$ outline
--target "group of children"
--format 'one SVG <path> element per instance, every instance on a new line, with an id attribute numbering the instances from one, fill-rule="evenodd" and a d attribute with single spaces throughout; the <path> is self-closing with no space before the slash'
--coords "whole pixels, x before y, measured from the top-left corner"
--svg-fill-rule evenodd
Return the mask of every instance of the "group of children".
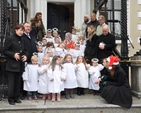
<path id="1" fill-rule="evenodd" d="M 28 100 L 32 100 L 33 97 L 36 101 L 38 99 L 37 96 L 37 92 L 41 94 L 42 94 L 42 99 L 47 99 L 47 98 L 53 102 L 57 100 L 58 102 L 62 100 L 61 99 L 60 95 L 62 91 L 65 91 L 65 99 L 74 98 L 73 91 L 74 93 L 74 88 L 77 88 L 77 94 L 79 95 L 83 95 L 85 94 L 84 89 L 87 88 L 97 91 L 99 90 L 99 84 L 95 84 L 95 82 L 98 78 L 100 76 L 100 72 L 103 68 L 102 64 L 98 64 L 98 59 L 93 57 L 91 65 L 86 63 L 84 56 L 84 51 L 80 50 L 80 45 L 84 43 L 84 40 L 82 36 L 78 37 L 77 43 L 76 41 L 75 43 L 75 47 L 74 49 L 68 48 L 70 49 L 66 49 L 66 44 L 63 42 L 61 42 L 61 38 L 57 36 L 51 37 L 55 40 L 50 40 L 46 37 L 47 38 L 43 38 L 42 42 L 37 42 L 37 47 L 38 53 L 33 53 L 33 55 L 31 58 L 31 64 L 26 64 L 25 69 L 22 76 L 23 77 L 24 85 L 24 90 L 28 92 L 27 93 Z M 56 43 L 56 39 L 58 39 L 57 41 Z M 84 45 L 83 48 L 84 50 Z"/>

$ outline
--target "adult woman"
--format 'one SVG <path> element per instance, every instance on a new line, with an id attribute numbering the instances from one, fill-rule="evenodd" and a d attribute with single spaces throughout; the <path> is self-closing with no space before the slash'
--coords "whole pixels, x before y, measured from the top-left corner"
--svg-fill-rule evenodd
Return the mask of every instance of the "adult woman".
<path id="1" fill-rule="evenodd" d="M 20 92 L 20 88 L 21 76 L 24 69 L 24 63 L 27 59 L 27 54 L 24 46 L 23 39 L 21 37 L 23 34 L 24 30 L 24 26 L 21 24 L 20 24 L 16 26 L 15 30 L 15 34 L 12 35 L 7 38 L 6 37 L 4 48 L 4 52 L 7 57 L 7 61 L 6 70 L 8 78 L 8 101 L 10 105 L 15 105 L 15 101 L 17 103 L 21 103 L 20 99 L 19 101 Z"/>
<path id="2" fill-rule="evenodd" d="M 68 33 L 65 34 L 65 38 L 64 42 L 66 45 L 66 49 L 74 49 L 75 47 L 75 43 L 72 39 L 72 34 L 68 32 Z"/>
<path id="3" fill-rule="evenodd" d="M 41 21 L 38 19 L 34 18 L 30 20 L 31 24 L 31 28 L 32 26 L 31 31 L 30 33 L 32 37 L 33 35 L 33 37 L 36 41 L 40 39 L 38 39 L 39 28 L 41 24 Z"/>
<path id="4" fill-rule="evenodd" d="M 97 40 L 98 38 L 96 34 L 95 33 L 95 27 L 92 25 L 90 25 L 87 27 L 88 35 L 86 42 L 86 47 L 84 52 L 84 56 L 88 64 L 89 63 L 90 63 L 92 58 L 96 57 L 95 58 L 97 57 Z"/>
<path id="5" fill-rule="evenodd" d="M 126 74 L 123 69 L 119 66 L 119 61 L 117 57 L 115 56 L 112 56 L 108 57 L 109 58 L 103 60 L 103 63 L 104 67 L 108 70 L 106 71 L 102 74 L 102 76 L 95 82 L 98 83 L 100 82 L 98 81 L 102 81 L 101 83 L 102 85 L 101 96 L 109 103 L 118 105 L 126 108 L 130 108 L 132 104 L 132 95 L 130 87 L 128 82 L 126 78 Z"/>
<path id="6" fill-rule="evenodd" d="M 42 39 L 46 34 L 44 26 L 42 19 L 42 13 L 41 12 L 37 12 L 34 18 L 35 19 L 41 20 L 40 21 L 41 23 L 39 27 L 38 38 L 39 41 L 43 40 Z"/>

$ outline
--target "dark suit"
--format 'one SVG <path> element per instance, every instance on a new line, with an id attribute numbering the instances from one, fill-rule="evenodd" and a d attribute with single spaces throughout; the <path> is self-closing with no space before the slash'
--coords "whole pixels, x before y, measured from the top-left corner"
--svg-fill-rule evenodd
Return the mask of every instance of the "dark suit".
<path id="1" fill-rule="evenodd" d="M 25 45 L 29 54 L 28 53 L 27 59 L 27 63 L 31 62 L 31 57 L 35 51 L 36 52 L 37 52 L 36 43 L 37 40 L 35 38 L 34 39 L 32 35 L 30 35 L 30 38 L 24 33 L 22 37 Z"/>
<path id="2" fill-rule="evenodd" d="M 27 56 L 28 54 L 26 51 L 24 44 L 24 43 L 21 37 L 15 34 L 11 36 L 10 35 L 7 39 L 6 37 L 4 48 L 4 53 L 7 57 L 6 72 L 7 72 L 8 80 L 8 100 L 10 101 L 14 101 L 18 99 L 19 99 L 20 93 L 20 84 L 22 72 L 24 71 L 24 64 L 25 66 L 24 62 L 21 61 L 23 60 L 19 60 L 17 61 L 14 57 L 15 53 L 20 53 L 20 56 L 25 55 Z"/>
<path id="3" fill-rule="evenodd" d="M 104 34 L 103 36 L 103 34 L 98 37 L 98 46 L 97 44 L 98 50 L 98 59 L 100 60 L 100 64 L 101 63 L 103 59 L 109 57 L 111 55 L 113 55 L 113 50 L 115 47 L 115 36 L 109 33 L 105 36 Z M 103 50 L 99 48 L 99 45 L 101 42 L 105 44 L 105 48 Z"/>
<path id="4" fill-rule="evenodd" d="M 36 39 L 30 34 L 29 33 L 29 37 L 25 32 L 22 37 L 25 45 L 27 49 L 28 52 L 27 61 L 25 62 L 30 63 L 31 63 L 31 58 L 34 52 L 37 52 L 36 43 L 37 39 Z M 27 92 L 23 90 L 23 79 L 21 79 L 21 99 L 24 99 L 27 93 Z"/>

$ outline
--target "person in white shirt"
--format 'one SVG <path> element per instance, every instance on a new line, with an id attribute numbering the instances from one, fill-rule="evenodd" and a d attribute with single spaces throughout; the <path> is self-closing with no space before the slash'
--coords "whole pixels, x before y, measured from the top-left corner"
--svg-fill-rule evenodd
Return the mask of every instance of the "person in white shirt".
<path id="1" fill-rule="evenodd" d="M 105 17 L 102 15 L 101 14 L 98 18 L 99 24 L 97 27 L 96 32 L 97 37 L 98 36 L 102 35 L 103 32 L 102 31 L 103 26 L 107 25 L 105 22 Z"/>
<path id="2" fill-rule="evenodd" d="M 24 90 L 28 92 L 27 93 L 28 100 L 32 100 L 32 94 L 34 98 L 34 100 L 35 100 L 39 99 L 37 97 L 38 83 L 38 70 L 37 72 L 38 68 L 38 63 L 37 65 L 38 61 L 38 57 L 35 55 L 34 54 L 31 58 L 31 64 L 27 64 L 25 68 L 25 72 L 23 72 L 23 75 L 22 75 L 24 83 Z"/>
<path id="3" fill-rule="evenodd" d="M 72 62 L 72 56 L 70 54 L 66 54 L 64 58 L 64 60 L 63 64 L 64 70 L 66 74 L 66 79 L 64 83 L 65 93 L 65 97 L 66 99 L 73 98 L 74 98 L 73 91 L 73 89 L 77 87 L 77 82 L 75 72 L 75 67 L 73 63 Z"/>
<path id="4" fill-rule="evenodd" d="M 58 46 L 61 42 L 59 37 L 55 37 L 54 40 L 54 44 L 55 48 L 58 47 Z"/>
<path id="5" fill-rule="evenodd" d="M 48 84 L 48 92 L 51 93 L 52 93 L 52 102 L 54 102 L 56 97 L 55 98 L 55 94 L 57 94 L 57 99 L 58 103 L 60 100 L 61 102 L 60 93 L 62 90 L 62 81 L 66 80 L 65 74 L 63 70 L 63 66 L 61 64 L 61 58 L 58 56 L 54 56 L 52 60 L 50 67 L 49 65 L 48 74 L 49 81 Z"/>
<path id="6" fill-rule="evenodd" d="M 73 59 L 73 63 L 76 62 L 77 57 L 81 54 L 85 54 L 83 53 L 81 53 L 80 48 L 80 43 L 78 42 L 75 43 L 75 48 L 74 49 L 70 49 L 68 50 L 68 54 L 71 54 Z"/>
<path id="7" fill-rule="evenodd" d="M 84 22 L 82 24 L 82 28 L 81 26 L 82 33 L 85 39 L 86 39 L 86 31 L 87 25 L 89 21 L 89 16 L 88 15 L 84 15 Z"/>
<path id="8" fill-rule="evenodd" d="M 86 47 L 86 43 L 83 35 L 80 35 L 78 39 L 78 41 L 80 44 L 80 49 L 81 53 L 85 54 L 84 53 L 85 47 Z"/>
<path id="9" fill-rule="evenodd" d="M 37 52 L 38 58 L 38 64 L 41 64 L 44 56 L 43 49 L 42 45 L 38 45 L 40 46 L 37 46 L 37 49 L 38 53 Z"/>
<path id="10" fill-rule="evenodd" d="M 46 38 L 47 42 L 53 42 L 54 44 L 54 37 L 52 35 L 52 31 L 53 30 L 49 29 L 47 30 L 47 34 L 45 38 Z"/>
<path id="11" fill-rule="evenodd" d="M 67 50 L 65 49 L 66 47 L 64 42 L 62 42 L 57 46 L 59 47 L 56 47 L 54 51 L 55 55 L 60 56 L 64 58 L 64 57 L 67 53 Z"/>
<path id="12" fill-rule="evenodd" d="M 99 84 L 97 84 L 95 83 L 100 75 L 101 75 L 100 71 L 105 67 L 101 64 L 98 64 L 98 60 L 99 61 L 97 58 L 93 58 L 91 61 L 92 63 L 92 67 L 91 65 L 88 71 L 90 75 L 89 88 L 90 89 L 92 89 L 94 93 L 94 95 L 97 95 L 99 92 L 99 88 L 100 88 Z"/>
<path id="13" fill-rule="evenodd" d="M 45 53 L 46 45 L 47 47 L 47 42 L 46 38 L 44 38 L 42 39 L 43 47 L 43 53 Z"/>
<path id="14" fill-rule="evenodd" d="M 50 60 L 48 56 L 47 58 L 46 55 L 43 59 L 42 63 L 39 67 L 38 69 L 39 77 L 38 92 L 41 94 L 43 94 L 42 99 L 45 100 L 48 95 L 48 100 L 49 98 L 50 100 L 51 96 L 48 91 L 48 78 L 47 74 L 49 65 L 50 64 Z"/>
<path id="15" fill-rule="evenodd" d="M 83 55 L 79 55 L 77 58 L 75 65 L 76 69 L 76 75 L 78 87 L 77 88 L 77 94 L 80 95 L 84 95 L 85 94 L 84 89 L 87 88 L 88 88 L 88 73 L 87 68 L 88 70 L 87 64 Z"/>

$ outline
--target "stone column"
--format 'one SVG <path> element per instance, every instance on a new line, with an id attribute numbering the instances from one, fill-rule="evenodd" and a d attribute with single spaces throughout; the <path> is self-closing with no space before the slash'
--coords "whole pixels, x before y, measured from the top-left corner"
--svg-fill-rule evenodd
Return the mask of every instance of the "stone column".
<path id="1" fill-rule="evenodd" d="M 74 26 L 78 27 L 79 29 L 81 25 L 80 22 L 81 20 L 82 22 L 81 17 L 82 16 L 80 16 L 82 11 L 81 10 L 81 0 L 76 0 L 74 4 Z"/>
<path id="2" fill-rule="evenodd" d="M 81 23 L 82 25 L 84 15 L 87 14 L 90 16 L 91 11 L 92 12 L 90 9 L 91 9 L 91 5 L 89 4 L 91 4 L 91 0 L 75 0 L 74 5 L 74 26 L 75 26 L 81 29 Z"/>
<path id="3" fill-rule="evenodd" d="M 42 13 L 42 18 L 44 25 L 46 31 L 47 27 L 47 0 L 40 0 L 41 4 L 40 2 L 41 7 L 40 5 L 41 9 L 40 10 Z"/>
<path id="4" fill-rule="evenodd" d="M 35 0 L 27 0 L 27 5 L 28 11 L 27 18 L 27 22 L 30 22 L 30 19 L 34 17 L 35 15 L 35 8 L 36 10 L 35 4 Z"/>
<path id="5" fill-rule="evenodd" d="M 42 0 L 34 0 L 35 4 L 34 9 L 35 11 L 35 15 L 37 12 L 41 12 L 41 7 L 43 7 L 41 4 Z"/>

